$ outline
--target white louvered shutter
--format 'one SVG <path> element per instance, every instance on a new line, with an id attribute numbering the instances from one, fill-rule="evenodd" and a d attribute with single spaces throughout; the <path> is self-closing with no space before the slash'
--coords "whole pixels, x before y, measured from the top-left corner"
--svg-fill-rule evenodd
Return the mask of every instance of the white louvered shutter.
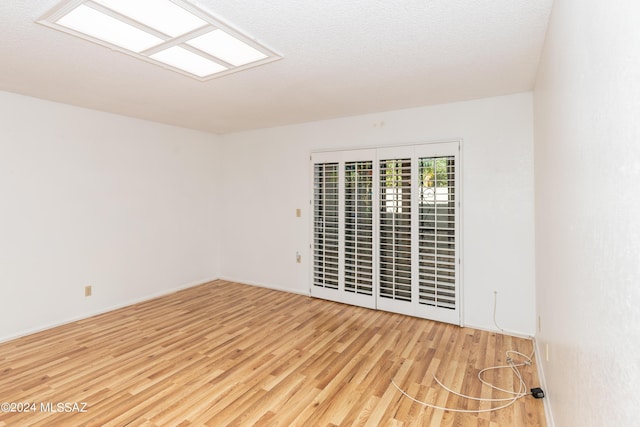
<path id="1" fill-rule="evenodd" d="M 419 303 L 454 310 L 456 306 L 456 227 L 455 159 L 452 155 L 447 157 L 419 158 Z"/>
<path id="2" fill-rule="evenodd" d="M 314 165 L 314 210 L 313 215 L 314 219 L 313 244 L 313 286 L 334 289 L 338 289 L 339 279 L 339 187 L 338 162 L 334 163 L 322 163 Z"/>
<path id="3" fill-rule="evenodd" d="M 461 325 L 460 298 L 460 213 L 459 142 L 441 143 L 312 153 L 313 189 L 313 233 L 312 254 L 313 258 L 311 295 L 339 302 L 390 311 Z"/>
<path id="4" fill-rule="evenodd" d="M 411 216 L 412 212 L 411 187 L 411 158 L 389 159 L 381 160 L 379 164 L 380 191 L 379 224 L 379 290 L 378 295 L 382 298 L 405 301 L 412 301 L 412 247 Z"/>
<path id="5" fill-rule="evenodd" d="M 344 191 L 345 197 L 344 258 L 344 291 L 360 294 L 372 295 L 373 291 L 374 266 L 373 257 L 374 234 L 373 227 L 373 162 L 369 161 L 345 162 L 345 187 Z"/>

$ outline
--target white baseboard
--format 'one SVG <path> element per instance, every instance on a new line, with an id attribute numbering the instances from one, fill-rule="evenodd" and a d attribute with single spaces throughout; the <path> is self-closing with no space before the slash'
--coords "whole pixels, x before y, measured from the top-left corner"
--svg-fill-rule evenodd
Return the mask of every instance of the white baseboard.
<path id="1" fill-rule="evenodd" d="M 285 292 L 307 296 L 311 296 L 308 291 L 302 291 L 289 289 L 262 283 L 246 280 L 224 276 L 223 276 L 218 279 L 220 280 L 253 286 L 271 289 L 273 290 Z"/>
<path id="2" fill-rule="evenodd" d="M 538 375 L 540 382 L 540 386 L 543 390 L 545 394 L 543 401 L 545 415 L 548 427 L 555 427 L 555 423 L 553 418 L 551 404 L 549 396 L 549 392 L 546 381 L 543 368 L 542 361 L 539 357 L 536 364 L 537 365 Z M 537 340 L 534 340 L 536 347 L 536 354 L 540 355 L 544 354 L 541 349 Z"/>
<path id="3" fill-rule="evenodd" d="M 192 282 L 138 298 L 133 299 L 125 302 L 84 314 L 80 316 L 68 318 L 60 321 L 25 330 L 19 331 L 14 334 L 0 337 L 0 343 L 5 342 L 60 326 L 78 321 L 119 309 L 132 305 L 157 298 L 182 290 L 201 285 L 213 281 L 218 280 L 218 276 L 217 278 L 205 279 Z"/>
<path id="4" fill-rule="evenodd" d="M 521 332 L 513 331 L 506 329 L 497 329 L 478 326 L 471 324 L 463 324 L 462 326 L 478 330 L 502 334 L 518 338 L 530 339 L 534 336 L 532 334 L 528 334 Z"/>

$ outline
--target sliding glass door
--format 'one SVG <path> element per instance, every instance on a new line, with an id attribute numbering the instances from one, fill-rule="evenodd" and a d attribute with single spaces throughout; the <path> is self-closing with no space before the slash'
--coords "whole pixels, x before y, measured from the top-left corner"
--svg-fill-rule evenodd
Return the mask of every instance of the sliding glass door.
<path id="1" fill-rule="evenodd" d="M 459 142 L 317 153 L 312 154 L 313 186 L 313 241 L 311 246 L 313 255 L 311 296 L 458 324 L 460 320 L 460 270 L 459 181 Z"/>
<path id="2" fill-rule="evenodd" d="M 312 284 L 311 295 L 332 300 L 371 308 L 375 308 L 375 246 L 374 170 L 374 150 L 360 150 L 327 153 L 316 153 L 312 155 L 313 173 L 313 201 Z"/>

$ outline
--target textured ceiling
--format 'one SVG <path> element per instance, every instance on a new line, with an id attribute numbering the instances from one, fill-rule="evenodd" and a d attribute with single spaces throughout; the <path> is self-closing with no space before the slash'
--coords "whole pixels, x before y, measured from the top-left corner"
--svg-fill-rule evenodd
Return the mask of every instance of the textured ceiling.
<path id="1" fill-rule="evenodd" d="M 46 99 L 179 126 L 218 133 L 224 133 L 368 113 L 515 93 L 532 89 L 553 0 L 332 0 L 312 1 L 288 0 L 196 0 L 194 4 L 227 22 L 283 55 L 282 60 L 249 70 L 202 82 L 34 23 L 39 18 L 57 4 L 57 0 L 0 1 L 0 26 L 3 38 L 0 47 L 0 89 Z"/>

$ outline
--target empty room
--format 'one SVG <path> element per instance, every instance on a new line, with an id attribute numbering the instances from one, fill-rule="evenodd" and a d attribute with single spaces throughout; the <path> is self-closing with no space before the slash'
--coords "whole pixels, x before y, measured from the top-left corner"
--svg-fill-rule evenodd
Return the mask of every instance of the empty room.
<path id="1" fill-rule="evenodd" d="M 640 4 L 629 0 L 382 0 L 305 2 L 290 0 L 40 0 L 0 2 L 0 385 L 0 426 L 515 426 L 632 426 L 640 423 L 637 389 L 640 379 Z"/>

